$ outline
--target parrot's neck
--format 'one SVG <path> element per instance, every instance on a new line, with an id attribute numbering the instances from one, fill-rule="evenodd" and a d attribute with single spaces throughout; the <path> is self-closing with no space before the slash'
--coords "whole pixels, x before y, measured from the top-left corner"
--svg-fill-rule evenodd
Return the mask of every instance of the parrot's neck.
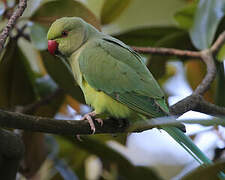
<path id="1" fill-rule="evenodd" d="M 95 27 L 89 24 L 85 25 L 87 26 L 86 30 L 85 34 L 86 32 L 86 40 L 89 40 L 93 38 L 97 38 L 102 37 L 103 33 L 98 31 Z"/>

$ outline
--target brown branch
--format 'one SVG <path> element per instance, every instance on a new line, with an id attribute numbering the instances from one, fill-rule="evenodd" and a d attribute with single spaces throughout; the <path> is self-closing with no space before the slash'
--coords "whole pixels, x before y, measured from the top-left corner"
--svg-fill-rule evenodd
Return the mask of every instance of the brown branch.
<path id="1" fill-rule="evenodd" d="M 181 57 L 188 57 L 201 59 L 202 57 L 200 52 L 196 51 L 181 50 L 177 49 L 169 48 L 151 47 L 132 47 L 136 52 L 144 54 L 148 54 L 161 55 L 171 55 Z"/>
<path id="2" fill-rule="evenodd" d="M 68 135 L 85 134 L 91 134 L 92 132 L 90 128 L 89 123 L 85 120 L 56 120 L 51 118 L 47 118 L 35 116 L 27 115 L 19 113 L 0 110 L 0 127 L 7 128 L 22 129 L 27 131 L 40 132 Z M 111 120 L 106 120 L 104 121 L 104 125 L 102 127 L 97 123 L 95 124 L 96 128 L 96 132 L 94 133 L 120 133 L 125 132 L 125 131 L 128 126 L 121 126 L 119 122 L 117 120 L 109 119 Z"/>
<path id="3" fill-rule="evenodd" d="M 225 31 L 221 33 L 215 42 L 210 49 L 211 49 L 211 51 L 214 55 L 217 54 L 217 53 L 224 44 L 225 42 Z"/>
<path id="4" fill-rule="evenodd" d="M 216 67 L 214 61 L 213 56 L 210 50 L 204 50 L 206 51 L 202 51 L 201 54 L 202 59 L 205 63 L 207 67 L 207 72 L 203 80 L 202 81 L 197 87 L 194 92 L 196 94 L 202 95 L 209 89 L 211 84 L 215 78 L 216 74 Z"/>
<path id="5" fill-rule="evenodd" d="M 189 96 L 178 102 L 169 108 L 172 115 L 181 115 L 191 110 L 207 114 L 215 116 L 225 116 L 225 109 L 224 107 L 220 107 L 211 103 L 207 102 L 201 95 L 195 94 L 193 94 Z"/>
<path id="6" fill-rule="evenodd" d="M 20 1 L 17 8 L 16 9 L 10 18 L 7 24 L 3 30 L 0 35 L 0 52 L 1 54 L 3 47 L 4 49 L 4 45 L 6 40 L 9 35 L 9 34 L 15 25 L 17 20 L 23 13 L 27 5 L 27 0 L 20 0 Z"/>

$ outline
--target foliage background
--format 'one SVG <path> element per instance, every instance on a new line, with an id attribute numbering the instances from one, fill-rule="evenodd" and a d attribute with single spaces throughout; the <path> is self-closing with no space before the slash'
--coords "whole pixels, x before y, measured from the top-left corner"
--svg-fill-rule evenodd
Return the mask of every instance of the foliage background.
<path id="1" fill-rule="evenodd" d="M 100 30 L 121 40 L 130 46 L 161 47 L 195 50 L 201 50 L 209 47 L 212 43 L 225 28 L 225 1 L 221 0 L 168 0 L 70 0 L 28 0 L 28 6 L 11 34 L 0 60 L 0 109 L 17 110 L 51 94 L 60 88 L 65 90 L 57 96 L 46 105 L 40 107 L 30 114 L 42 116 L 69 119 L 77 119 L 90 110 L 84 103 L 83 96 L 78 86 L 73 85 L 71 76 L 62 62 L 46 52 L 47 46 L 46 34 L 49 27 L 55 19 L 66 16 L 79 16 Z M 224 161 L 208 168 L 192 170 L 197 166 L 185 151 L 164 133 L 157 130 L 151 130 L 138 135 L 132 134 L 128 136 L 124 134 L 112 135 L 96 135 L 84 137 L 81 143 L 73 137 L 63 137 L 38 133 L 23 132 L 23 138 L 26 148 L 23 169 L 17 179 L 31 178 L 36 180 L 41 179 L 67 180 L 86 179 L 94 180 L 99 179 L 178 179 L 183 176 L 187 179 L 192 179 L 196 176 L 200 179 L 210 179 L 215 178 L 215 173 L 219 168 L 224 167 Z M 206 73 L 205 66 L 199 59 L 187 59 L 154 55 L 143 55 L 147 65 L 166 93 L 169 101 L 174 103 L 173 97 L 182 94 L 179 98 L 189 95 L 201 81 Z M 222 159 L 222 155 L 216 158 L 216 150 L 224 150 L 225 144 L 224 128 L 220 127 L 198 128 L 193 131 L 193 125 L 187 131 L 200 147 L 212 158 Z M 225 104 L 224 69 L 223 63 L 225 47 L 219 51 L 216 62 L 218 70 L 217 77 L 211 88 L 204 96 L 207 100 L 221 106 Z M 18 2 L 14 0 L 0 1 L 0 12 L 1 18 L 0 27 L 4 27 L 7 21 L 8 14 L 12 12 Z M 187 118 L 193 118 L 194 114 L 189 113 Z M 200 118 L 199 113 L 196 118 Z"/>

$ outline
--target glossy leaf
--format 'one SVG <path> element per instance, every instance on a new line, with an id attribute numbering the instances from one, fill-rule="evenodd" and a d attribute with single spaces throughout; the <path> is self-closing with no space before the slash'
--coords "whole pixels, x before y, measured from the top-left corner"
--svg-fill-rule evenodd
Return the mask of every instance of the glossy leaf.
<path id="1" fill-rule="evenodd" d="M 30 35 L 31 41 L 38 50 L 43 50 L 47 49 L 47 30 L 46 28 L 42 26 L 37 23 L 33 23 L 31 27 L 30 28 Z"/>
<path id="2" fill-rule="evenodd" d="M 190 33 L 191 39 L 196 48 L 201 49 L 205 49 L 209 47 L 211 45 L 215 35 L 218 26 L 225 13 L 225 1 L 223 0 L 200 0 L 195 14 L 193 26 L 190 30 Z"/>
<path id="3" fill-rule="evenodd" d="M 143 27 L 136 29 L 127 31 L 120 34 L 112 35 L 115 37 L 119 39 L 125 43 L 131 46 L 153 46 L 156 42 L 165 37 L 171 34 L 183 32 L 184 31 L 180 29 L 173 26 L 164 26 L 166 27 L 157 26 L 153 27 L 149 26 L 150 27 L 145 26 L 147 27 Z"/>
<path id="4" fill-rule="evenodd" d="M 189 4 L 184 8 L 183 8 L 177 12 L 175 13 L 174 18 L 178 24 L 181 28 L 189 30 L 192 27 L 193 23 L 194 16 L 197 8 L 197 1 L 195 1 L 190 4 Z"/>
<path id="5" fill-rule="evenodd" d="M 71 96 L 83 104 L 84 100 L 83 94 L 80 88 L 76 83 L 73 75 L 71 71 L 68 67 L 68 64 L 62 60 L 54 56 L 53 56 L 48 52 L 43 51 L 41 54 L 42 54 L 43 62 L 49 74 L 53 79 L 59 86 L 60 87 L 66 90 Z"/>
<path id="6" fill-rule="evenodd" d="M 31 103 L 36 99 L 37 95 L 37 91 L 35 87 L 35 83 L 34 79 L 35 79 L 33 72 L 26 58 L 23 54 L 22 52 L 17 45 L 15 41 L 11 40 L 8 44 L 6 50 L 6 51 L 0 64 L 0 107 L 5 108 L 12 108 L 16 105 L 25 105 Z"/>
<path id="7" fill-rule="evenodd" d="M 218 176 L 218 174 L 220 171 L 225 172 L 225 163 L 224 161 L 222 162 L 216 163 L 212 165 L 210 165 L 206 167 L 200 167 L 194 170 L 190 173 L 181 179 L 184 180 L 193 180 L 197 179 L 202 180 L 200 179 L 205 180 L 221 180 Z"/>
<path id="8" fill-rule="evenodd" d="M 99 29 L 100 29 L 100 25 L 99 22 L 93 13 L 88 9 L 81 3 L 73 0 L 54 0 L 56 1 L 51 1 L 44 4 L 38 9 L 32 17 L 32 20 L 36 22 L 39 22 L 40 24 L 49 26 L 57 19 L 61 17 L 75 16 L 83 18 L 86 21 Z"/>
<path id="9" fill-rule="evenodd" d="M 104 24 L 108 24 L 120 16 L 120 15 L 124 10 L 125 8 L 129 6 L 129 2 L 130 4 L 131 0 L 105 0 L 102 8 L 101 17 L 101 23 Z"/>

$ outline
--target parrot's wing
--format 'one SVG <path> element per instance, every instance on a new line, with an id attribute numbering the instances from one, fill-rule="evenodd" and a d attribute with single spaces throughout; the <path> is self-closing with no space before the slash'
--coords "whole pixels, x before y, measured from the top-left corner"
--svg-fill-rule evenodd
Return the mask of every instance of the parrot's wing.
<path id="1" fill-rule="evenodd" d="M 164 95 L 158 84 L 155 80 L 142 61 L 141 57 L 126 46 L 124 44 L 120 44 L 119 40 L 115 41 L 112 37 L 112 39 L 101 39 L 93 40 L 87 43 L 86 47 L 82 51 L 78 59 L 81 73 L 86 81 L 94 88 L 98 90 L 102 91 L 118 101 L 126 105 L 130 108 L 141 113 L 149 116 L 154 117 L 165 115 L 165 112 L 168 112 L 168 109 L 165 103 Z"/>

